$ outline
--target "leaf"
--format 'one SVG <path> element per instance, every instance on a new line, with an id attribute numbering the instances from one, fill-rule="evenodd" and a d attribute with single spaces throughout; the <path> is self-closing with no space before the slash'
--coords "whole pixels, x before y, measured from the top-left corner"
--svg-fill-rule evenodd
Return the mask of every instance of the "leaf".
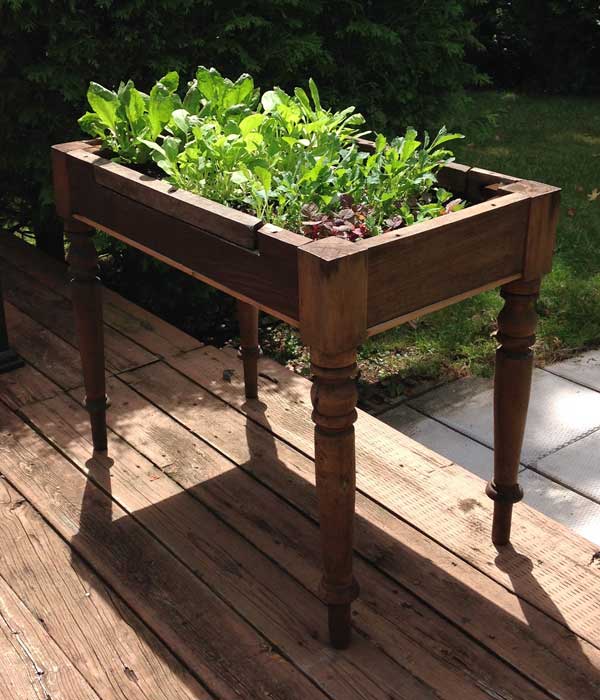
<path id="1" fill-rule="evenodd" d="M 232 93 L 234 94 L 234 98 L 232 104 L 247 104 L 250 102 L 254 92 L 254 82 L 252 77 L 247 74 L 243 74 L 234 82 Z"/>
<path id="2" fill-rule="evenodd" d="M 175 71 L 171 71 L 161 78 L 158 82 L 165 86 L 165 87 L 170 93 L 174 93 L 178 89 L 179 81 L 179 74 Z"/>
<path id="3" fill-rule="evenodd" d="M 230 178 L 233 183 L 240 185 L 248 182 L 248 178 L 246 176 L 240 169 L 236 171 L 232 172 Z"/>
<path id="4" fill-rule="evenodd" d="M 440 137 L 436 137 L 430 148 L 432 149 L 438 147 L 444 143 L 454 140 L 460 139 L 464 139 L 466 137 L 462 134 L 456 133 L 450 133 Z"/>
<path id="5" fill-rule="evenodd" d="M 344 124 L 346 127 L 351 126 L 359 126 L 365 123 L 365 120 L 362 114 L 356 113 L 351 115 L 345 120 Z"/>
<path id="6" fill-rule="evenodd" d="M 387 144 L 387 142 L 386 138 L 382 133 L 378 134 L 375 141 L 376 153 L 381 153 L 385 148 Z"/>
<path id="7" fill-rule="evenodd" d="M 269 192 L 271 188 L 272 178 L 271 172 L 267 169 L 260 166 L 256 166 L 253 171 L 259 179 L 265 190 L 265 194 Z"/>
<path id="8" fill-rule="evenodd" d="M 222 91 L 223 79 L 219 72 L 215 68 L 208 69 L 203 66 L 199 66 L 197 70 L 196 77 L 198 88 L 202 95 L 207 99 L 211 101 L 216 101 Z"/>
<path id="9" fill-rule="evenodd" d="M 295 87 L 294 93 L 296 97 L 304 109 L 307 115 L 313 115 L 314 113 L 310 105 L 310 102 L 308 96 L 304 90 L 299 87 Z"/>
<path id="10" fill-rule="evenodd" d="M 164 139 L 163 143 L 163 147 L 166 155 L 169 160 L 174 163 L 177 159 L 179 152 L 181 144 L 181 140 L 175 137 L 169 136 Z"/>
<path id="11" fill-rule="evenodd" d="M 595 201 L 600 198 L 600 191 L 596 188 L 594 188 L 591 193 L 587 195 L 588 200 L 591 202 Z"/>
<path id="12" fill-rule="evenodd" d="M 200 108 L 201 94 L 198 88 L 198 84 L 196 78 L 189 83 L 187 92 L 183 101 L 183 106 L 190 114 L 197 114 Z"/>
<path id="13" fill-rule="evenodd" d="M 317 114 L 321 113 L 322 111 L 319 92 L 315 82 L 312 78 L 309 78 L 309 87 L 312 98 L 315 105 L 316 110 Z"/>
<path id="14" fill-rule="evenodd" d="M 104 136 L 106 131 L 107 126 L 102 122 L 98 115 L 94 112 L 88 112 L 78 119 L 78 123 L 84 132 L 92 136 Z"/>
<path id="15" fill-rule="evenodd" d="M 120 96 L 121 104 L 124 108 L 125 114 L 134 133 L 138 132 L 144 127 L 143 119 L 146 107 L 144 100 L 141 94 L 135 87 L 132 81 L 128 81 L 121 92 Z"/>
<path id="16" fill-rule="evenodd" d="M 148 148 L 162 156 L 163 158 L 167 158 L 165 150 L 158 144 L 154 141 L 149 140 L 140 138 L 139 142 L 147 146 Z"/>
<path id="17" fill-rule="evenodd" d="M 91 82 L 88 89 L 87 98 L 90 105 L 101 121 L 113 131 L 115 131 L 116 123 L 116 115 L 119 102 L 117 94 L 114 92 L 105 88 L 97 83 Z"/>
<path id="18" fill-rule="evenodd" d="M 421 144 L 418 140 L 410 140 L 406 139 L 402 145 L 401 154 L 401 161 L 406 162 L 410 157 L 417 149 Z M 415 134 L 416 137 L 416 131 Z"/>
<path id="19" fill-rule="evenodd" d="M 190 126 L 188 120 L 189 116 L 189 112 L 185 109 L 181 108 L 173 111 L 171 115 L 171 120 L 183 134 L 187 134 Z"/>
<path id="20" fill-rule="evenodd" d="M 257 151 L 258 145 L 263 144 L 264 138 L 261 133 L 255 132 L 250 132 L 244 137 L 244 141 L 249 152 L 254 153 Z"/>
<path id="21" fill-rule="evenodd" d="M 172 112 L 180 106 L 181 102 L 179 96 L 173 93 L 178 83 L 178 76 L 174 72 L 168 74 L 162 79 L 155 84 L 150 93 L 148 104 L 148 117 L 151 129 L 151 134 L 152 138 L 156 139 L 166 124 L 170 121 Z M 166 83 L 162 81 L 166 79 Z"/>
<path id="22" fill-rule="evenodd" d="M 277 111 L 283 119 L 288 133 L 292 133 L 294 126 L 300 122 L 302 115 L 300 109 L 294 104 L 285 105 L 284 103 L 277 106 Z"/>
<path id="23" fill-rule="evenodd" d="M 259 126 L 263 123 L 266 117 L 263 113 L 256 113 L 246 117 L 240 122 L 239 127 L 241 133 L 244 137 L 249 133 L 257 130 Z"/>
<path id="24" fill-rule="evenodd" d="M 276 109 L 279 104 L 282 104 L 282 101 L 275 91 L 271 90 L 263 93 L 261 100 L 262 105 L 265 113 L 270 113 Z"/>

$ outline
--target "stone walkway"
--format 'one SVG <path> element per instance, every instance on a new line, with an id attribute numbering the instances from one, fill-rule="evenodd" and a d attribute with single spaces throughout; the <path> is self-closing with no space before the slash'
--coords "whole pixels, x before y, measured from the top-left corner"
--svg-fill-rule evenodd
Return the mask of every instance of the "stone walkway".
<path id="1" fill-rule="evenodd" d="M 525 491 L 525 502 L 600 546 L 600 349 L 573 358 L 535 371 L 525 439 L 522 453 L 520 481 Z M 492 380 L 471 378 L 454 382 L 432 390 L 386 411 L 377 417 L 484 478 L 489 479 L 493 469 Z"/>

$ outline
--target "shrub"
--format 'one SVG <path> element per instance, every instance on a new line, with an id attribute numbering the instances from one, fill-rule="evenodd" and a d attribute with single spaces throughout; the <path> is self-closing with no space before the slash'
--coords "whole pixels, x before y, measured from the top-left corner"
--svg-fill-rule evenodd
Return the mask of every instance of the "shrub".
<path id="1" fill-rule="evenodd" d="M 492 0 L 488 2 L 476 2 L 469 15 L 477 26 L 477 37 L 486 50 L 471 55 L 482 70 L 491 75 L 495 83 L 502 87 L 539 90 L 550 93 L 573 94 L 598 94 L 600 90 L 600 5 L 597 0 Z"/>

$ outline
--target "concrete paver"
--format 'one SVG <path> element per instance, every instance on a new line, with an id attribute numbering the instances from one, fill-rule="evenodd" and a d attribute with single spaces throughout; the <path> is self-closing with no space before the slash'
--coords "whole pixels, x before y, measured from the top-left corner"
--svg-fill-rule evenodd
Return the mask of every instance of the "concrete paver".
<path id="1" fill-rule="evenodd" d="M 464 467 L 487 481 L 493 473 L 493 450 L 449 428 L 443 424 L 420 413 L 406 405 L 403 404 L 379 416 L 381 420 L 441 455 Z"/>
<path id="2" fill-rule="evenodd" d="M 546 370 L 535 370 L 522 461 L 535 469 L 522 467 L 520 478 L 525 494 L 524 502 L 565 525 L 600 546 L 600 351 L 593 351 L 580 357 L 555 364 Z M 465 467 L 487 481 L 493 472 L 492 380 L 469 378 L 440 387 L 389 410 L 379 416 L 382 420 L 442 455 Z"/>
<path id="3" fill-rule="evenodd" d="M 578 383 L 600 392 L 600 350 L 592 350 L 570 359 L 546 367 L 546 370 L 562 377 Z"/>
<path id="4" fill-rule="evenodd" d="M 538 474 L 530 469 L 525 469 L 520 475 L 519 479 L 525 493 L 524 502 L 596 544 L 600 546 L 600 505 Z M 518 527 L 518 510 L 516 512 L 513 527 Z"/>
<path id="5" fill-rule="evenodd" d="M 548 456 L 538 462 L 536 470 L 600 503 L 600 430 L 599 430 Z"/>
<path id="6" fill-rule="evenodd" d="M 522 462 L 528 466 L 533 466 L 546 455 L 586 435 L 590 430 L 600 427 L 600 393 L 578 385 L 563 378 L 542 370 L 535 370 L 526 432 L 522 454 Z M 463 379 L 436 389 L 408 402 L 409 405 L 452 428 L 488 446 L 493 447 L 492 407 L 493 395 L 491 380 L 473 379 Z"/>

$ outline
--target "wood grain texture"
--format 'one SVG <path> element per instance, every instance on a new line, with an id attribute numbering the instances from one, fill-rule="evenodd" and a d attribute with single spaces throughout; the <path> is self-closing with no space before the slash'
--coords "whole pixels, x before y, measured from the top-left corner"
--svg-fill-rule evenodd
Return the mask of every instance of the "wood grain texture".
<path id="1" fill-rule="evenodd" d="M 468 174 L 471 169 L 470 166 L 454 163 L 449 163 L 440 169 L 437 176 L 439 184 L 457 197 L 466 196 L 467 188 L 467 182 Z"/>
<path id="2" fill-rule="evenodd" d="M 40 283 L 27 273 L 6 263 L 3 267 L 3 274 L 6 281 L 6 299 L 28 316 L 49 329 L 56 335 L 75 347 L 80 347 L 75 328 L 75 321 L 70 297 L 64 297 Z M 157 356 L 143 348 L 127 336 L 109 326 L 105 325 L 104 331 L 107 369 L 112 373 L 127 370 L 156 360 Z M 68 283 L 69 276 L 65 266 L 64 271 L 65 285 Z M 68 287 L 65 286 L 65 292 L 69 293 Z"/>
<path id="3" fill-rule="evenodd" d="M 0 406 L 2 472 L 33 506 L 44 513 L 44 517 L 172 650 L 213 694 L 228 700 L 268 696 L 276 699 L 299 700 L 324 697 L 323 693 L 266 643 L 264 639 L 219 598 L 107 495 L 12 413 Z M 109 477 L 104 466 L 104 478 Z"/>
<path id="4" fill-rule="evenodd" d="M 28 403 L 49 398 L 61 392 L 60 388 L 32 366 L 28 364 L 24 366 L 7 373 L 0 374 L 0 400 L 4 401 L 10 408 L 17 409 Z"/>
<path id="5" fill-rule="evenodd" d="M 53 186 L 55 207 L 59 218 L 66 220 L 70 218 L 73 212 L 68 167 L 68 155 L 71 151 L 90 150 L 91 146 L 89 142 L 81 141 L 76 141 L 54 145 L 51 149 L 51 156 L 53 179 Z"/>
<path id="6" fill-rule="evenodd" d="M 526 196 L 515 194 L 480 204 L 452 214 L 446 221 L 444 217 L 379 236 L 357 245 L 368 248 L 368 323 L 369 329 L 406 314 L 414 314 L 434 304 L 440 306 L 457 295 L 474 293 L 483 286 L 522 272 L 528 221 L 528 200 Z"/>
<path id="7" fill-rule="evenodd" d="M 553 547 L 563 539 L 560 529 L 529 532 L 539 560 L 518 552 L 496 563 L 511 572 L 520 589 L 515 595 L 505 581 L 501 583 L 455 554 L 447 545 L 465 547 L 453 534 L 440 547 L 431 533 L 421 532 L 393 514 L 401 501 L 382 493 L 357 494 L 356 544 L 361 556 L 354 564 L 363 585 L 363 598 L 356 602 L 354 621 L 359 643 L 368 636 L 384 655 L 442 698 L 470 697 L 536 699 L 549 695 L 570 700 L 596 696 L 598 689 L 599 649 L 565 629 L 560 592 L 547 588 L 548 576 L 534 588 L 547 553 L 542 543 L 550 537 Z M 191 373 L 210 387 L 210 393 L 164 364 L 149 365 L 122 376 L 135 388 L 135 397 L 125 391 L 113 408 L 125 417 L 131 410 L 140 420 L 119 418 L 119 430 L 136 442 L 137 452 L 127 445 L 112 456 L 128 466 L 131 475 L 129 507 L 148 512 L 145 525 L 163 523 L 156 506 L 169 499 L 161 486 L 153 497 L 154 484 L 140 452 L 162 464 L 164 472 L 223 521 L 309 590 L 314 591 L 319 571 L 313 462 L 308 456 L 273 435 L 272 420 L 277 428 L 295 423 L 299 439 L 309 430 L 307 382 L 265 359 L 261 364 L 260 386 L 264 398 L 249 421 L 244 413 L 241 363 L 234 354 L 206 349 L 189 353 Z M 395 450 L 374 455 L 395 467 L 381 477 L 393 493 L 397 479 L 405 499 L 430 498 L 431 472 L 445 471 L 445 497 L 459 521 L 465 517 L 473 519 L 467 536 L 477 549 L 486 538 L 480 520 L 489 528 L 485 499 L 460 498 L 465 486 L 451 463 L 395 433 Z M 86 422 L 80 407 L 72 414 L 61 409 L 40 415 L 40 424 L 53 426 L 64 441 L 62 448 L 76 464 L 90 446 L 75 427 Z M 247 597 L 269 590 L 269 566 L 264 578 L 253 573 L 239 582 L 240 594 L 256 575 L 258 582 Z M 398 684 L 395 695 L 412 700 L 423 695 L 407 682 Z M 210 550 L 211 531 L 180 546 Z M 369 675 L 374 681 L 379 673 L 390 681 L 384 665 L 375 654 Z M 424 492 L 413 493 L 414 463 L 420 463 Z M 548 615 L 526 601 L 531 593 L 550 606 Z M 137 498 L 140 488 L 155 505 L 149 512 Z M 155 405 L 145 410 L 140 391 L 167 413 L 163 413 Z M 222 578 L 235 588 L 234 566 Z M 281 588 L 284 601 L 295 594 L 293 586 Z M 56 470 L 53 460 L 43 454 L 44 469 Z M 577 545 L 570 544 L 558 558 L 577 552 Z M 408 518 L 417 507 L 413 502 L 401 513 Z M 593 598 L 594 582 L 586 581 L 587 595 Z M 480 554 L 494 566 L 493 555 L 482 549 Z M 364 485 L 362 459 L 359 454 L 359 481 Z M 101 471 L 91 475 L 105 489 Z M 230 382 L 223 381 L 223 369 L 231 370 Z M 398 470 L 395 462 L 400 453 L 403 457 Z M 70 500 L 79 498 L 67 487 Z M 63 398 L 59 405 L 75 406 Z M 41 410 L 39 403 L 26 410 Z M 290 508 L 275 493 L 282 493 Z M 317 609 L 315 620 L 323 624 Z M 233 560 L 240 563 L 236 548 Z M 0 461 L 6 455 L 0 446 Z M 74 519 L 66 510 L 67 522 Z"/>
<path id="8" fill-rule="evenodd" d="M 400 316 L 394 317 L 376 325 L 369 327 L 367 332 L 369 337 L 393 328 L 410 320 L 418 318 L 464 300 L 473 296 L 499 287 L 512 281 L 520 279 L 521 274 L 515 274 L 504 278 L 490 282 L 479 287 L 440 301 L 414 311 L 409 312 Z"/>
<path id="9" fill-rule="evenodd" d="M 490 193 L 486 190 L 490 185 L 501 184 L 505 185 L 514 183 L 519 181 L 519 178 L 476 167 L 471 167 L 468 172 L 467 179 L 467 187 L 464 194 L 468 202 L 479 202 L 487 200 Z"/>
<path id="10" fill-rule="evenodd" d="M 239 472 L 231 462 L 205 445 L 118 380 L 109 385 L 114 404 L 110 421 L 118 428 L 131 413 L 142 415 L 146 431 L 133 438 L 135 445 L 144 444 L 144 454 L 151 454 L 170 473 L 181 470 L 203 477 L 186 490 L 116 435 L 111 435 L 110 452 L 114 460 L 111 470 L 111 493 L 119 504 L 171 550 L 192 571 L 265 635 L 270 643 L 279 649 L 330 696 L 343 699 L 363 698 L 387 700 L 397 686 L 405 688 L 404 694 L 435 698 L 424 680 L 416 680 L 411 672 L 380 655 L 376 646 L 364 638 L 350 655 L 331 656 L 323 653 L 326 634 L 322 605 L 313 592 L 316 576 L 312 569 L 304 574 L 300 585 L 279 566 L 222 522 L 219 504 L 220 497 L 238 500 L 236 493 L 240 479 L 247 482 L 250 478 Z M 30 407 L 27 416 L 99 485 L 97 465 L 89 458 L 90 444 L 85 435 L 85 417 L 79 404 L 65 396 L 56 400 Z M 271 530 L 276 538 L 278 523 L 274 512 Z M 130 436 L 130 429 L 122 428 Z"/>
<path id="11" fill-rule="evenodd" d="M 56 261 L 35 248 L 12 236 L 2 236 L 0 240 L 0 256 L 9 264 L 4 266 L 9 282 L 9 294 L 11 289 L 19 289 L 15 286 L 21 279 L 24 286 L 23 293 L 19 292 L 14 295 L 21 305 L 27 302 L 28 295 L 36 297 L 41 294 L 37 301 L 44 303 L 44 318 L 63 324 L 68 317 L 50 316 L 53 307 L 58 305 L 62 308 L 65 304 L 52 294 L 52 306 L 45 302 L 50 290 L 70 302 L 70 293 L 68 287 L 68 274 L 66 264 Z M 199 341 L 109 289 L 104 288 L 104 314 L 105 324 L 120 332 L 118 344 L 119 352 L 128 355 L 127 347 L 131 342 L 158 356 L 168 356 L 196 348 L 202 345 Z M 113 347 L 110 329 L 105 329 L 108 363 L 112 362 Z M 45 289 L 45 293 L 41 292 L 40 287 Z"/>
<path id="12" fill-rule="evenodd" d="M 78 352 L 74 347 L 34 320 L 7 302 L 5 306 L 8 326 L 13 346 L 25 360 L 39 372 L 49 377 L 64 390 L 75 388 L 83 383 Z"/>
<path id="13" fill-rule="evenodd" d="M 318 552 L 318 531 L 315 520 L 306 520 L 269 490 L 261 487 L 246 472 L 260 478 L 262 469 L 274 475 L 269 487 L 277 487 L 284 499 L 297 491 L 310 501 L 313 519 L 316 509 L 314 486 L 288 468 L 288 458 L 309 462 L 310 478 L 314 481 L 314 465 L 283 444 L 275 445 L 270 434 L 235 411 L 217 407 L 221 402 L 162 364 L 155 373 L 136 371 L 126 376 L 137 390 L 159 400 L 161 410 L 115 380 L 110 386 L 113 403 L 109 418 L 112 427 L 147 458 L 162 465 L 165 472 L 192 496 L 223 519 L 308 589 L 315 592 L 321 568 Z M 303 663 L 330 694 L 343 687 L 343 673 L 350 675 L 355 691 L 345 690 L 349 697 L 362 693 L 372 695 L 363 673 L 386 692 L 428 697 L 431 687 L 439 698 L 488 697 L 482 688 L 510 689 L 514 697 L 535 698 L 538 694 L 530 685 L 410 595 L 358 560 L 356 566 L 367 593 L 356 601 L 353 623 L 359 632 L 350 648 L 341 655 L 325 655 L 327 666 L 335 661 L 326 681 L 322 680 L 321 663 L 312 654 L 322 657 L 326 634 L 321 606 L 308 603 L 304 595 L 296 597 L 295 589 L 244 550 L 250 545 L 235 546 L 234 538 L 227 545 L 217 525 L 206 529 L 197 525 L 193 530 L 211 533 L 206 544 L 199 533 L 193 540 L 201 548 L 217 546 L 229 574 L 235 570 L 239 583 L 219 577 L 219 590 L 239 609 L 252 616 L 270 639 L 297 660 L 303 657 L 270 622 L 275 618 L 294 635 L 297 645 L 311 654 Z M 84 453 L 71 431 L 57 426 L 57 400 L 31 408 L 27 417 L 54 439 L 58 434 L 70 457 L 81 463 Z M 367 639 L 386 651 L 402 668 L 389 666 L 372 654 Z M 110 451 L 118 450 L 118 464 L 125 463 L 125 446 L 113 437 Z M 189 510 L 180 503 L 174 511 L 183 524 L 169 528 L 183 527 Z M 214 563 L 196 567 L 201 576 L 214 577 Z M 72 426 L 77 425 L 77 411 L 73 408 L 70 419 L 62 407 L 62 420 Z M 189 562 L 185 541 L 173 544 Z M 132 412 L 140 416 L 141 431 L 128 417 Z M 269 600 L 270 613 L 260 610 L 261 600 Z M 345 658 L 358 668 L 349 671 L 341 662 Z M 214 447 L 207 444 L 195 435 L 208 435 Z M 146 491 L 151 494 L 154 486 L 163 482 L 155 478 Z M 254 583 L 245 580 L 246 572 L 251 570 Z M 465 668 L 476 669 L 474 686 L 472 672 L 465 673 Z M 139 466 L 140 455 L 130 459 Z M 132 494 L 124 494 L 132 506 Z M 166 514 L 169 501 L 163 500 Z M 177 423 L 186 425 L 194 435 Z M 238 463 L 244 471 L 234 469 Z"/>
<path id="14" fill-rule="evenodd" d="M 39 690 L 35 686 L 36 681 L 35 672 L 29 660 L 23 652 L 15 643 L 15 639 L 9 627 L 0 620 L 0 689 L 1 697 L 10 700 L 40 700 Z"/>
<path id="15" fill-rule="evenodd" d="M 523 276 L 524 280 L 534 280 L 550 272 L 552 267 L 552 259 L 556 242 L 556 231 L 558 222 L 560 202 L 560 190 L 555 187 L 531 181 L 521 181 L 507 185 L 502 189 L 506 192 L 524 193 L 530 197 L 530 206 Z"/>
<path id="16" fill-rule="evenodd" d="M 388 689 L 391 697 L 402 688 L 408 698 L 429 696 L 428 685 L 436 688 L 437 697 L 487 698 L 484 687 L 510 688 L 511 697 L 536 698 L 537 692 L 486 654 L 472 648 L 471 642 L 440 620 L 432 622 L 430 612 L 413 598 L 408 598 L 362 565 L 360 577 L 365 579 L 369 598 L 358 608 L 355 622 L 362 631 L 349 653 L 351 662 L 366 670 L 373 681 L 367 682 L 351 670 L 352 686 L 361 697 L 372 697 L 369 682 Z M 314 588 L 319 574 L 315 524 L 305 522 L 276 498 L 255 485 L 252 479 L 233 475 L 231 462 L 203 444 L 151 405 L 144 409 L 144 401 L 115 380 L 108 386 L 114 402 L 108 418 L 176 478 L 185 480 L 180 486 L 191 489 L 191 496 L 206 503 L 213 512 L 227 511 L 228 517 L 238 523 L 247 521 L 253 540 L 268 539 L 267 556 L 280 562 L 307 587 Z M 151 470 L 145 471 L 143 457 L 113 436 L 109 447 L 115 463 L 111 469 L 112 495 L 141 517 L 144 525 L 152 529 L 163 523 L 162 540 L 182 556 L 196 548 L 217 548 L 211 556 L 225 568 L 212 583 L 244 612 L 255 610 L 256 621 L 279 646 L 282 642 L 278 624 L 271 625 L 276 610 L 283 630 L 290 630 L 296 639 L 303 639 L 301 649 L 314 650 L 324 662 L 325 687 L 334 690 L 338 675 L 331 676 L 331 658 L 325 662 L 321 654 L 324 635 L 322 613 L 318 604 L 305 608 L 300 594 L 263 563 L 258 562 L 232 541 L 223 541 L 217 524 L 189 522 L 186 514 L 191 512 L 180 500 L 170 509 L 169 497 L 174 495 Z M 59 442 L 69 457 L 98 479 L 93 460 L 89 460 L 91 444 L 86 439 L 87 419 L 80 406 L 62 398 L 28 407 L 27 417 L 52 440 Z M 288 483 L 287 470 L 270 463 L 269 434 L 257 425 L 249 426 L 253 440 L 233 439 L 230 422 L 223 413 L 215 424 L 213 406 L 210 421 L 222 430 L 223 438 L 244 450 L 255 445 L 249 464 L 261 464 Z M 360 641 L 365 636 L 384 646 L 408 672 L 391 668 Z M 303 544 L 290 563 L 288 555 L 281 559 L 282 546 L 300 539 Z M 164 378 L 178 396 L 182 377 L 171 372 Z M 195 554 L 193 566 L 206 577 L 216 565 L 202 565 Z M 309 656 L 306 662 L 312 676 L 319 678 L 321 665 Z M 277 513 L 270 528 L 263 527 L 265 513 Z M 235 411 L 226 412 L 243 428 L 244 418 Z M 472 688 L 473 675 L 462 670 L 471 667 L 478 669 L 475 683 L 479 689 Z M 189 415 L 198 415 L 195 398 L 190 399 Z M 435 661 L 428 653 L 433 637 L 436 641 Z M 143 494 L 158 506 L 144 509 Z M 207 533 L 206 541 L 199 533 L 190 539 L 184 532 Z M 297 628 L 293 621 L 296 611 L 301 621 Z M 202 421 L 209 418 L 204 410 L 199 413 Z M 464 659 L 462 663 L 448 661 L 458 656 Z M 250 579 L 244 578 L 247 571 L 253 572 Z M 339 697 L 348 698 L 347 688 Z M 270 610 L 266 615 L 261 600 Z M 163 392 L 161 382 L 155 389 Z M 257 585 L 267 586 L 263 593 Z M 131 420 L 132 412 L 139 420 Z"/>
<path id="17" fill-rule="evenodd" d="M 290 245 L 281 248 L 276 256 L 242 247 L 168 214 L 145 205 L 95 183 L 93 165 L 75 157 L 72 152 L 69 156 L 69 184 L 74 218 L 101 229 L 121 240 L 155 257 L 244 301 L 250 302 L 279 317 L 297 324 L 297 276 L 289 275 L 289 269 L 296 264 L 296 246 Z"/>
<path id="18" fill-rule="evenodd" d="M 355 436 L 353 425 L 357 417 L 356 356 L 358 346 L 366 337 L 367 295 L 367 252 L 356 248 L 353 243 L 330 236 L 299 249 L 300 329 L 303 342 L 309 346 L 311 355 L 311 370 L 314 380 L 311 398 L 313 409 L 316 483 L 319 505 L 323 575 L 320 587 L 322 598 L 328 605 L 330 640 L 335 648 L 346 648 L 350 642 L 351 618 L 351 603 L 358 596 L 359 586 L 353 575 L 353 533 L 356 479 Z"/>
<path id="19" fill-rule="evenodd" d="M 3 700 L 52 700 L 53 698 L 69 700 L 103 700 L 92 688 L 52 639 L 43 626 L 29 611 L 2 577 L 0 577 L 0 688 Z"/>
<path id="20" fill-rule="evenodd" d="M 441 650 L 447 643 L 459 665 L 493 674 L 477 681 L 482 688 L 486 683 L 499 690 L 507 684 L 490 667 L 484 656 L 466 661 L 470 653 L 460 638 L 436 622 L 408 590 L 526 676 L 564 698 L 576 699 L 596 691 L 600 678 L 600 652 L 586 642 L 566 636 L 564 627 L 522 600 L 373 501 L 359 492 L 357 496 L 356 549 L 370 566 L 355 558 L 356 574 L 363 592 L 354 604 L 354 626 L 402 660 L 423 659 L 424 666 L 412 672 L 420 675 L 428 667 L 433 677 L 443 680 L 452 697 L 461 697 L 456 680 L 420 653 L 409 651 L 421 632 L 442 644 L 437 658 L 447 658 Z M 181 374 L 161 364 L 124 374 L 122 378 L 149 400 L 279 495 L 317 523 L 314 462 L 242 414 L 224 410 L 218 399 Z M 300 580 L 315 586 L 320 564 L 313 527 L 296 521 L 288 511 L 256 487 L 253 480 L 216 478 L 219 465 L 213 463 L 206 473 L 207 458 L 182 460 L 178 453 L 169 452 L 153 437 L 164 432 L 152 428 L 145 412 L 143 421 L 149 429 L 141 434 L 114 415 L 124 414 L 133 399 L 125 394 L 113 410 L 113 427 L 149 457 L 170 462 L 165 471 L 273 558 Z M 262 389 L 269 404 L 272 397 L 267 397 L 271 368 L 264 368 Z M 235 395 L 242 390 L 241 377 L 236 370 L 233 380 Z M 384 571 L 390 579 L 381 579 L 371 567 Z M 134 404 L 139 411 L 144 403 L 138 398 Z M 264 514 L 276 512 L 278 517 L 266 519 Z M 246 440 L 234 439 L 245 430 Z M 516 693 L 515 679 L 507 683 Z M 490 617 L 494 620 L 493 635 L 490 631 Z M 428 470 L 436 466 L 426 462 Z"/>
<path id="21" fill-rule="evenodd" d="M 300 287 L 300 329 L 303 342 L 319 354 L 319 366 L 328 367 L 327 355 L 336 356 L 332 367 L 339 366 L 339 355 L 347 351 L 353 353 L 366 337 L 366 313 L 368 261 L 367 252 L 348 241 L 335 237 L 329 237 L 299 248 L 298 256 Z"/>
<path id="22" fill-rule="evenodd" d="M 298 235 L 285 231 L 266 231 L 269 225 L 254 228 L 255 242 L 250 250 L 213 234 L 220 230 L 217 223 L 189 223 L 211 207 L 193 206 L 189 193 L 182 193 L 186 213 L 180 213 L 178 205 L 173 208 L 167 185 L 156 180 L 149 190 L 135 171 L 104 162 L 88 150 L 73 150 L 66 154 L 70 207 L 75 218 L 102 229 L 123 241 L 288 322 L 297 325 L 299 316 L 295 250 L 304 250 Z M 356 245 L 369 248 L 369 328 L 466 294 L 523 271 L 523 249 L 527 226 L 527 194 L 512 194 L 473 206 L 464 211 L 412 226 L 406 232 L 385 234 Z M 471 201 L 481 201 L 490 183 L 514 183 L 517 179 L 475 168 L 450 165 L 447 175 L 481 194 L 472 193 Z M 99 185 L 97 178 L 99 171 L 111 184 L 111 189 Z M 127 197 L 123 194 L 133 181 L 135 186 Z M 144 195 L 136 196 L 137 187 L 143 187 Z M 155 188 L 167 189 L 156 196 Z M 117 186 L 123 179 L 124 189 Z M 228 266 L 220 265 L 227 258 Z"/>
<path id="23" fill-rule="evenodd" d="M 484 484 L 482 480 L 362 411 L 358 411 L 357 434 L 357 488 L 503 586 L 599 648 L 600 600 L 589 593 L 600 585 L 600 570 L 590 564 L 596 549 L 593 544 L 576 535 L 565 527 L 523 504 L 517 506 L 516 515 L 519 525 L 514 534 L 512 550 L 499 554 L 488 541 L 492 516 L 492 503 L 484 496 Z M 242 402 L 237 371 L 228 383 L 222 380 L 223 368 L 237 369 L 236 358 L 209 348 L 203 348 L 171 361 L 174 367 L 309 456 L 314 454 L 310 418 L 310 382 L 269 360 L 264 359 L 260 389 L 264 404 L 263 409 Z M 539 542 L 553 542 L 540 557 Z"/>
<path id="24" fill-rule="evenodd" d="M 42 519 L 39 515 L 4 479 L 0 479 L 0 529 L 3 545 L 0 557 L 4 578 L 47 634 L 100 697 L 104 700 L 199 700 L 209 699 L 209 695 L 117 596 L 94 573 Z M 65 700 L 77 700 L 78 695 L 68 695 Z"/>
<path id="25" fill-rule="evenodd" d="M 244 248 L 253 249 L 257 247 L 256 231 L 261 227 L 263 222 L 255 216 L 236 210 L 200 196 L 174 187 L 167 182 L 139 173 L 132 169 L 85 151 L 79 152 L 72 157 L 79 157 L 93 165 L 95 181 L 100 185 L 136 201 L 219 236 Z"/>
<path id="26" fill-rule="evenodd" d="M 524 493 L 518 482 L 518 476 L 530 394 L 534 360 L 533 351 L 537 321 L 535 306 L 538 297 L 540 280 L 533 282 L 518 281 L 504 286 L 501 293 L 505 303 L 498 317 L 498 329 L 496 335 L 498 345 L 496 353 L 494 383 L 494 474 L 485 491 L 494 502 L 494 510 L 492 530 L 492 542 L 497 545 L 508 545 L 510 538 L 513 505 L 522 499 Z"/>

